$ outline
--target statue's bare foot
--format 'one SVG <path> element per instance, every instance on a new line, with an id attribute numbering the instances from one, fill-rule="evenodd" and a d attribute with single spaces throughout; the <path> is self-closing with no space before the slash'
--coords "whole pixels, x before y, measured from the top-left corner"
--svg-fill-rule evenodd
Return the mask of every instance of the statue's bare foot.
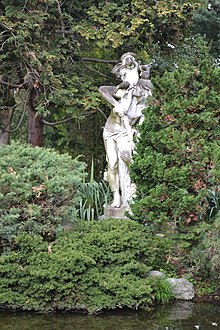
<path id="1" fill-rule="evenodd" d="M 119 208 L 121 203 L 120 200 L 120 195 L 115 193 L 114 194 L 113 202 L 111 203 L 111 207 Z"/>

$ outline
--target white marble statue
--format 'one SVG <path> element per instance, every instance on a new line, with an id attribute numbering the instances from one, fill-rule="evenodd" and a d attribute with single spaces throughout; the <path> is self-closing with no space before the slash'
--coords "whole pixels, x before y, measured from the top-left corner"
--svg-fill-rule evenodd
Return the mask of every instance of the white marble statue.
<path id="1" fill-rule="evenodd" d="M 113 201 L 110 207 L 126 207 L 135 191 L 134 184 L 131 183 L 129 172 L 129 165 L 132 160 L 132 154 L 134 150 L 134 136 L 137 132 L 133 125 L 142 123 L 144 118 L 142 112 L 146 105 L 146 98 L 152 95 L 152 85 L 149 79 L 150 71 L 148 65 L 142 65 L 137 62 L 135 58 L 135 54 L 129 52 L 121 56 L 121 61 L 114 67 L 112 72 L 123 81 L 117 86 L 101 86 L 99 90 L 101 94 L 113 107 L 105 125 L 103 135 L 107 161 L 108 165 L 107 170 L 107 177 L 113 196 Z"/>

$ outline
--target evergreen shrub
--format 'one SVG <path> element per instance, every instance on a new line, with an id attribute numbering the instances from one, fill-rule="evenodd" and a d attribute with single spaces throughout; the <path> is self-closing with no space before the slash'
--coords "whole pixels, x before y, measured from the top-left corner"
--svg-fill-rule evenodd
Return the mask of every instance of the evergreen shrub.
<path id="1" fill-rule="evenodd" d="M 1 245 L 6 245 L 13 242 L 13 237 L 20 233 L 27 232 L 33 234 L 39 234 L 49 240 L 53 238 L 56 232 L 64 228 L 66 221 L 70 222 L 76 219 L 77 210 L 75 205 L 79 204 L 80 196 L 78 192 L 83 176 L 84 163 L 77 159 L 73 159 L 67 154 L 59 154 L 53 150 L 19 144 L 14 142 L 10 145 L 0 147 L 0 241 Z"/>
<path id="2" fill-rule="evenodd" d="M 143 225 L 131 220 L 110 220 L 96 222 L 79 222 L 73 231 L 59 233 L 55 242 L 50 245 L 39 236 L 22 233 L 16 239 L 16 246 L 13 250 L 5 252 L 0 258 L 0 303 L 6 308 L 41 311 L 68 310 L 79 310 L 94 313 L 102 310 L 126 307 L 133 308 L 147 308 L 157 301 L 164 301 L 170 298 L 169 289 L 164 280 L 147 277 L 147 273 L 154 265 L 154 249 L 150 238 L 147 234 L 147 230 Z"/>
<path id="3" fill-rule="evenodd" d="M 186 263 L 188 267 L 188 271 L 191 276 L 195 278 L 199 278 L 204 281 L 210 280 L 215 282 L 215 293 L 220 289 L 219 283 L 220 263 L 220 211 L 214 219 L 213 223 L 205 223 L 201 224 L 200 232 L 200 236 L 198 240 L 194 242 L 190 251 L 186 259 Z"/>
<path id="4" fill-rule="evenodd" d="M 177 68 L 171 72 L 165 72 L 163 76 L 155 78 L 153 82 L 155 87 L 154 94 L 151 104 L 145 111 L 145 120 L 140 129 L 140 138 L 132 166 L 132 177 L 137 186 L 137 197 L 132 207 L 134 219 L 144 223 L 165 227 L 171 230 L 182 225 L 191 225 L 206 219 L 209 214 L 209 201 L 210 191 L 218 190 L 220 179 L 220 131 L 219 126 L 220 92 L 220 68 L 214 66 L 206 50 L 194 63 L 183 63 Z"/>

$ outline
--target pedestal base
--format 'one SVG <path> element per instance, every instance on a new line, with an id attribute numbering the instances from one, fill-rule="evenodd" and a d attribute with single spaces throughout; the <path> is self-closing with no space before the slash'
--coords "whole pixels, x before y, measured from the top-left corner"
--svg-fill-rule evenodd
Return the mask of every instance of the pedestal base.
<path id="1" fill-rule="evenodd" d="M 109 206 L 105 206 L 107 207 L 104 207 L 104 215 L 100 218 L 103 219 L 111 218 L 122 219 L 129 219 L 127 218 L 129 217 L 125 216 L 125 212 L 129 211 L 129 207 L 122 207 L 118 208 Z"/>

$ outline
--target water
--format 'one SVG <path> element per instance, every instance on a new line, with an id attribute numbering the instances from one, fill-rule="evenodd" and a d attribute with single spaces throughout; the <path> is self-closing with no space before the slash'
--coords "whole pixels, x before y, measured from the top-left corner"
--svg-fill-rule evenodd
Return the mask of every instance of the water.
<path id="1" fill-rule="evenodd" d="M 152 312 L 138 312 L 124 311 L 101 314 L 96 316 L 81 315 L 74 313 L 40 314 L 42 315 L 27 313 L 16 313 L 0 312 L 0 330 L 85 330 L 189 330 L 194 329 L 211 330 L 220 329 L 220 304 L 185 302 L 177 302 L 176 304 L 161 306 Z"/>

